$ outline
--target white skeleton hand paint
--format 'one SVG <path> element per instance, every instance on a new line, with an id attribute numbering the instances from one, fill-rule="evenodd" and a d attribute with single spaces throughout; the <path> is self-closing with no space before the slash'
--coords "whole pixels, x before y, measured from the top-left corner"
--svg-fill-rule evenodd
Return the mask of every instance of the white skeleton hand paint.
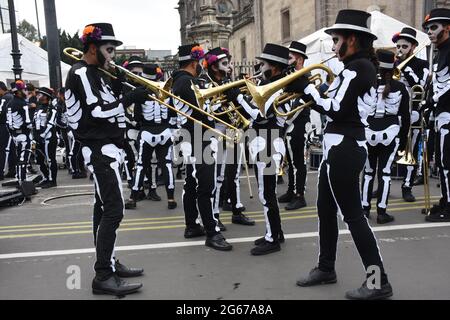
<path id="1" fill-rule="evenodd" d="M 443 24 L 438 22 L 428 24 L 425 28 L 426 33 L 427 32 L 429 38 L 432 43 L 437 43 L 439 34 L 444 30 L 444 28 Z"/>
<path id="2" fill-rule="evenodd" d="M 102 66 L 106 69 L 110 68 L 109 67 L 109 63 L 114 60 L 116 47 L 113 43 L 109 43 L 109 42 L 105 44 L 100 46 L 99 48 L 100 52 L 103 56 L 105 60 L 104 66 Z"/>
<path id="3" fill-rule="evenodd" d="M 398 58 L 402 60 L 405 60 L 410 54 L 412 50 L 412 45 L 411 43 L 404 39 L 400 39 L 397 41 L 396 48 L 396 53 Z"/>

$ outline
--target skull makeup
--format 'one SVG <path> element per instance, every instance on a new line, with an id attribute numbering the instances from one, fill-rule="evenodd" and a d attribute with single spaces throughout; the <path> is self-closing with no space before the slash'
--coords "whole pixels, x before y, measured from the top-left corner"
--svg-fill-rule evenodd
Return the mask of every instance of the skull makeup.
<path id="1" fill-rule="evenodd" d="M 402 60 L 403 60 L 410 56 L 411 51 L 412 47 L 412 44 L 408 41 L 404 39 L 399 39 L 396 44 L 396 49 L 397 57 Z"/>
<path id="2" fill-rule="evenodd" d="M 133 67 L 130 71 L 135 74 L 139 76 L 142 76 L 143 72 L 143 67 Z"/>
<path id="3" fill-rule="evenodd" d="M 231 66 L 230 62 L 228 58 L 223 58 L 218 62 L 217 66 L 219 70 L 223 77 L 225 77 L 230 74 L 231 74 Z"/>
<path id="4" fill-rule="evenodd" d="M 424 28 L 427 33 L 429 38 L 432 43 L 438 43 L 441 38 L 443 37 L 444 33 L 444 28 L 443 24 L 438 22 L 434 22 L 429 24 Z"/>
<path id="5" fill-rule="evenodd" d="M 115 57 L 116 45 L 110 42 L 105 43 L 99 46 L 97 52 L 97 56 L 99 63 L 103 68 L 108 69 L 109 67 L 109 62 L 113 61 L 114 57 Z"/>
<path id="6" fill-rule="evenodd" d="M 261 63 L 260 71 L 262 75 L 262 79 L 265 81 L 271 80 L 269 79 L 272 78 L 272 70 L 270 64 L 266 61 L 262 60 Z"/>
<path id="7" fill-rule="evenodd" d="M 348 46 L 346 42 L 346 40 L 343 36 L 336 33 L 332 33 L 331 36 L 332 36 L 333 44 L 333 49 L 332 47 L 333 52 L 335 52 L 337 56 L 340 61 L 343 61 L 347 53 Z"/>

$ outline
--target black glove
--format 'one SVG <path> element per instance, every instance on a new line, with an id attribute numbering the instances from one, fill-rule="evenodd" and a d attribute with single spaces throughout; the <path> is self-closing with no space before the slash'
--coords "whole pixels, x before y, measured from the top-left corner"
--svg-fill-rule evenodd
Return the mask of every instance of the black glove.
<path id="1" fill-rule="evenodd" d="M 116 96 L 119 97 L 123 92 L 123 87 L 124 87 L 123 83 L 126 82 L 126 78 L 124 72 L 123 73 L 120 69 L 116 68 L 116 73 L 117 79 L 112 80 L 111 84 L 111 88 Z"/>
<path id="2" fill-rule="evenodd" d="M 237 101 L 238 96 L 242 93 L 241 92 L 239 88 L 234 87 L 224 92 L 224 93 L 226 97 L 228 102 L 229 101 L 233 102 Z"/>
<path id="3" fill-rule="evenodd" d="M 284 90 L 285 92 L 296 93 L 302 94 L 306 88 L 310 83 L 308 78 L 306 76 L 302 76 L 289 84 Z"/>
<path id="4" fill-rule="evenodd" d="M 127 107 L 134 103 L 135 104 L 143 104 L 146 102 L 145 101 L 149 100 L 149 91 L 142 87 L 139 87 L 134 90 L 125 94 L 122 100 L 123 103 L 125 107 Z"/>
<path id="5" fill-rule="evenodd" d="M 406 147 L 407 141 L 406 139 L 400 139 L 398 151 L 399 152 L 405 151 Z"/>

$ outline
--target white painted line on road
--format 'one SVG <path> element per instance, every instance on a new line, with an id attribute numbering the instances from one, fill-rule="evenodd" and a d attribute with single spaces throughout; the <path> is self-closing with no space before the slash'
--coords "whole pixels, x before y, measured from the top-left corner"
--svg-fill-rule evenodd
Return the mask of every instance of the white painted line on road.
<path id="1" fill-rule="evenodd" d="M 0 255 L 0 260 L 23 258 L 56 256 L 95 253 L 95 248 L 87 248 L 85 249 L 62 250 L 52 251 L 45 251 L 21 253 L 3 254 Z M 142 245 L 128 246 L 116 247 L 114 251 L 129 251 L 150 250 L 161 249 L 176 248 L 200 246 L 206 245 L 203 239 L 202 241 L 179 242 L 173 243 L 166 243 Z M 450 227 L 450 223 L 431 223 L 425 224 L 412 224 L 392 226 L 376 227 L 371 228 L 374 232 L 393 231 L 421 229 L 437 228 Z M 318 232 L 306 232 L 308 233 L 289 234 L 285 234 L 285 239 L 292 239 L 311 238 L 318 237 Z M 227 239 L 228 242 L 233 243 L 243 243 L 252 242 L 259 237 L 248 237 L 244 238 Z M 343 235 L 350 234 L 350 230 L 340 230 L 338 234 Z"/>

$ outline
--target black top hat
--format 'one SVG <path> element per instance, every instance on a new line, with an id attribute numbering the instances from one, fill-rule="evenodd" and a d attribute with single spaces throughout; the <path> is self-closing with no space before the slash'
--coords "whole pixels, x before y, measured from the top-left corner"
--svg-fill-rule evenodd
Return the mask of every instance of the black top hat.
<path id="1" fill-rule="evenodd" d="M 53 90 L 49 89 L 51 88 L 44 87 L 42 87 L 38 89 L 37 92 L 42 94 L 46 96 L 50 99 L 53 97 Z"/>
<path id="2" fill-rule="evenodd" d="M 263 53 L 258 57 L 256 57 L 256 59 L 263 60 L 270 62 L 275 62 L 287 66 L 289 65 L 289 49 L 283 46 L 275 44 L 269 43 L 268 42 L 264 48 Z"/>
<path id="3" fill-rule="evenodd" d="M 179 47 L 179 53 L 178 51 L 179 57 L 179 61 L 181 62 L 192 61 L 197 60 L 198 61 L 204 58 L 204 52 L 203 50 L 198 43 L 194 43 L 194 44 L 183 45 Z"/>
<path id="4" fill-rule="evenodd" d="M 450 23 L 450 9 L 446 8 L 436 8 L 431 10 L 430 14 L 426 16 L 424 23 L 421 25 L 425 28 L 426 25 L 433 22 L 443 22 Z"/>
<path id="5" fill-rule="evenodd" d="M 394 36 L 393 41 L 394 42 L 396 43 L 399 39 L 404 39 L 417 45 L 418 43 L 417 38 L 416 40 L 417 32 L 412 28 L 406 27 L 402 29 L 402 30 L 398 35 Z"/>
<path id="6" fill-rule="evenodd" d="M 129 70 L 134 67 L 144 67 L 144 65 L 141 58 L 138 56 L 131 56 L 128 60 L 128 64 L 126 66 L 127 69 Z"/>
<path id="7" fill-rule="evenodd" d="M 379 67 L 385 69 L 394 69 L 395 55 L 393 52 L 386 50 L 380 49 L 378 50 L 377 51 L 377 56 L 379 63 Z"/>
<path id="8" fill-rule="evenodd" d="M 85 44 L 91 43 L 108 42 L 113 42 L 116 46 L 120 46 L 124 43 L 116 39 L 112 25 L 108 23 L 93 23 L 85 26 L 81 40 Z"/>
<path id="9" fill-rule="evenodd" d="M 349 31 L 360 32 L 370 36 L 373 40 L 377 40 L 377 36 L 372 33 L 370 29 L 371 25 L 371 14 L 364 11 L 346 9 L 339 11 L 336 19 L 336 23 L 332 27 L 325 30 L 326 33 L 330 34 L 335 31 L 340 31 L 345 30 Z"/>
<path id="10" fill-rule="evenodd" d="M 301 42 L 293 41 L 290 46 L 289 49 L 290 52 L 294 52 L 300 54 L 306 59 L 308 59 L 308 57 L 306 54 L 306 52 L 307 46 Z"/>
<path id="11" fill-rule="evenodd" d="M 160 67 L 156 64 L 145 64 L 143 69 L 143 73 L 142 76 L 150 80 L 157 80 L 163 77 L 164 74 L 163 73 Z"/>

